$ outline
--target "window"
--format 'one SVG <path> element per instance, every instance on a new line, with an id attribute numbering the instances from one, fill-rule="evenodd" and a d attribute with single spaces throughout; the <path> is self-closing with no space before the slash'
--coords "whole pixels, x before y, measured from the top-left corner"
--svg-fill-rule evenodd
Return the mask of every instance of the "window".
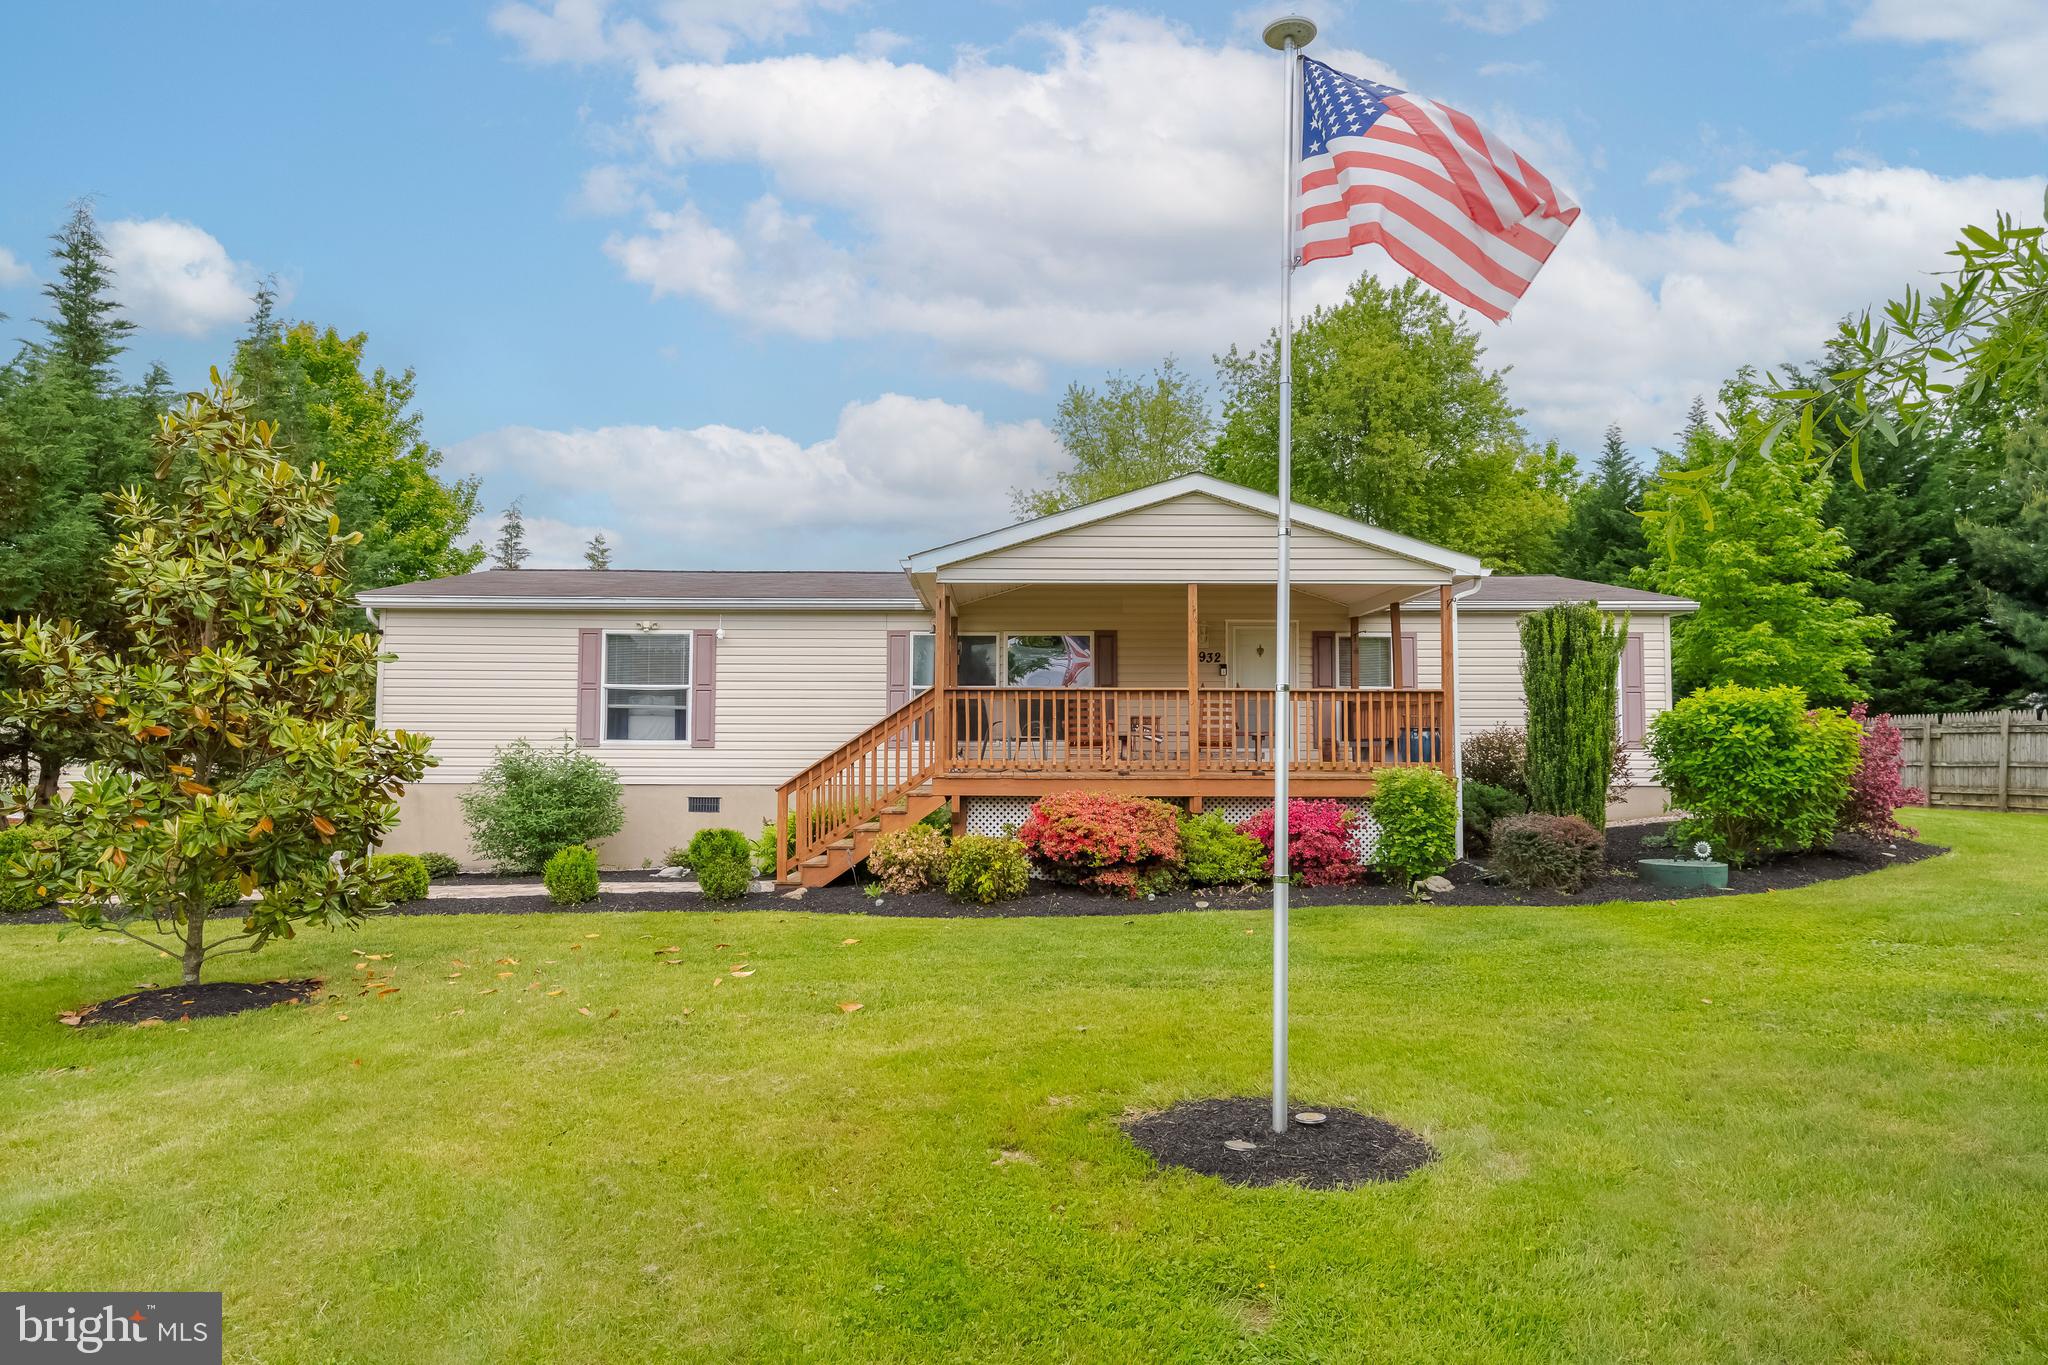
<path id="1" fill-rule="evenodd" d="M 910 690 L 913 695 L 929 689 L 934 685 L 935 637 L 931 632 L 912 633 L 910 640 Z"/>
<path id="2" fill-rule="evenodd" d="M 1390 635 L 1362 635 L 1357 638 L 1357 665 L 1360 685 L 1364 687 L 1390 687 L 1392 683 L 1392 643 Z"/>
<path id="3" fill-rule="evenodd" d="M 1094 686 L 1094 665 L 1091 634 L 1016 634 L 1005 636 L 1005 680 L 1008 687 L 1085 688 Z"/>
<path id="4" fill-rule="evenodd" d="M 605 635 L 604 687 L 605 737 L 606 741 L 636 742 L 687 741 L 690 673 L 690 634 L 680 633 L 614 633 Z"/>
<path id="5" fill-rule="evenodd" d="M 956 682 L 963 687 L 997 686 L 998 637 L 992 634 L 982 635 L 962 635 L 957 638 Z"/>

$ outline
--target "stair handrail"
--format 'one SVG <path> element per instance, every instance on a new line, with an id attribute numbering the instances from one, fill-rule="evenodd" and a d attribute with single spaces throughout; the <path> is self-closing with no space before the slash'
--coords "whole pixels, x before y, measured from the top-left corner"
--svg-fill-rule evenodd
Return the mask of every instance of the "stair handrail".
<path id="1" fill-rule="evenodd" d="M 929 780 L 937 768 L 936 721 L 938 713 L 936 692 L 927 691 L 880 719 L 781 785 L 777 790 L 775 882 L 780 886 L 792 872 Z"/>

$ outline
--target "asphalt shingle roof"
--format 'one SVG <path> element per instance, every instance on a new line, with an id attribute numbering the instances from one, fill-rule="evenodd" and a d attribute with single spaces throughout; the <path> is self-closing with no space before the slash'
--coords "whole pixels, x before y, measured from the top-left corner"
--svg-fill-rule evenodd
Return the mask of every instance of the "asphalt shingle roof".
<path id="1" fill-rule="evenodd" d="M 492 569 L 451 577 L 396 585 L 362 592 L 359 597 L 373 606 L 396 599 L 545 599 L 571 602 L 590 600 L 870 602 L 883 601 L 914 603 L 917 596 L 901 571 L 709 571 L 546 569 Z"/>

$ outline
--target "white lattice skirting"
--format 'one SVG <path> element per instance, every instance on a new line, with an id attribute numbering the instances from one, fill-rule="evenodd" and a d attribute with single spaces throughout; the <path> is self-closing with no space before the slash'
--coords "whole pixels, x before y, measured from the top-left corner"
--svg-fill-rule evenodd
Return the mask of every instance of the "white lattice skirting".
<path id="1" fill-rule="evenodd" d="M 1033 803 L 1032 798 L 1007 796 L 964 797 L 967 831 L 980 835 L 999 836 L 1011 834 L 1028 816 Z M 1377 844 L 1378 826 L 1370 817 L 1370 801 L 1354 798 L 1338 798 L 1341 804 L 1359 816 L 1353 827 L 1352 847 L 1358 863 L 1368 863 Z M 1220 812 L 1231 824 L 1240 824 L 1272 806 L 1271 798 L 1221 798 L 1206 802 L 1206 808 Z"/>

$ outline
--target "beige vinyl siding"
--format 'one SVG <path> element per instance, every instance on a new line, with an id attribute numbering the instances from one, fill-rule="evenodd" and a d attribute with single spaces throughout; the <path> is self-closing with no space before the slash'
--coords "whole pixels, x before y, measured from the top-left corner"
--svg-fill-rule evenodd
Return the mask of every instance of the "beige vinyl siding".
<path id="1" fill-rule="evenodd" d="M 1110 580 L 1139 583 L 1271 583 L 1274 576 L 1274 519 L 1211 497 L 1190 495 L 942 568 L 937 576 L 948 583 L 1099 583 Z M 1302 580 L 1357 584 L 1446 581 L 1444 571 L 1297 523 L 1292 538 L 1292 572 Z"/>
<path id="2" fill-rule="evenodd" d="M 717 657 L 716 747 L 702 750 L 683 743 L 606 743 L 593 750 L 629 784 L 778 785 L 882 716 L 886 701 L 886 649 L 889 630 L 930 630 L 930 617 L 913 613 L 811 611 L 708 614 L 573 610 L 432 610 L 391 608 L 381 613 L 384 650 L 396 656 L 382 667 L 379 706 L 382 724 L 430 734 L 440 763 L 425 779 L 432 784 L 473 782 L 498 747 L 518 738 L 549 744 L 576 732 L 578 630 L 590 628 L 633 631 L 639 621 L 656 620 L 664 631 L 726 629 Z"/>
<path id="3" fill-rule="evenodd" d="M 1520 614 L 1504 612 L 1462 613 L 1459 619 L 1460 666 L 1464 684 L 1458 690 L 1460 737 L 1501 725 L 1523 726 L 1526 722 L 1526 701 L 1521 678 Z M 1671 707 L 1672 695 L 1669 619 L 1668 615 L 1634 615 L 1629 630 L 1644 636 L 1645 722 Z M 1631 770 L 1638 783 L 1649 781 L 1654 775 L 1646 753 L 1638 749 L 1632 753 Z"/>

